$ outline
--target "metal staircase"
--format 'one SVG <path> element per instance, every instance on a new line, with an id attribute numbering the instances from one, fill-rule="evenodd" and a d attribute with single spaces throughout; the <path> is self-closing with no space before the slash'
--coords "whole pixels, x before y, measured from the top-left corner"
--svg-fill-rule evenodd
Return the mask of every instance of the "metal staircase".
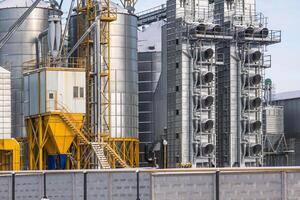
<path id="1" fill-rule="evenodd" d="M 94 151 L 96 155 L 98 160 L 100 163 L 102 169 L 109 169 L 111 168 L 109 163 L 104 153 L 104 150 L 102 145 L 101 145 L 97 142 L 92 142 L 90 143 L 92 147 L 92 148 Z"/>
<path id="2" fill-rule="evenodd" d="M 117 154 L 115 150 L 110 147 L 107 143 L 102 143 L 102 144 L 109 155 L 110 155 L 120 164 L 122 168 L 129 168 L 129 167 L 125 161 L 118 155 L 120 154 Z"/>
<path id="3" fill-rule="evenodd" d="M 85 144 L 89 144 L 89 141 L 81 131 L 77 128 L 76 128 L 68 116 L 62 112 L 59 114 L 61 118 L 68 126 L 79 138 L 82 143 Z"/>
<path id="4" fill-rule="evenodd" d="M 129 167 L 126 162 L 121 158 L 117 152 L 106 143 L 90 142 L 86 137 L 84 133 L 80 130 L 73 124 L 72 119 L 63 112 L 60 112 L 59 115 L 61 118 L 72 131 L 80 139 L 81 143 L 88 145 L 92 145 L 91 146 L 100 164 L 103 169 L 109 169 L 111 168 L 104 151 L 104 149 L 107 153 L 109 155 L 119 163 L 122 168 L 129 168 Z"/>

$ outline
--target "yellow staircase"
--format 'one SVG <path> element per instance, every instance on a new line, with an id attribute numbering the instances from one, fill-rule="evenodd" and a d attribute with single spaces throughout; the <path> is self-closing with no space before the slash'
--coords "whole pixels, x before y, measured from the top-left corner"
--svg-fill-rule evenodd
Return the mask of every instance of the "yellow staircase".
<path id="1" fill-rule="evenodd" d="M 99 161 L 102 168 L 105 169 L 109 169 L 111 168 L 106 156 L 105 155 L 104 150 L 106 150 L 107 154 L 114 158 L 120 165 L 121 167 L 125 168 L 129 168 L 129 167 L 125 161 L 119 156 L 117 152 L 113 149 L 106 143 L 91 142 L 86 138 L 85 134 L 74 125 L 71 118 L 67 115 L 65 113 L 61 112 L 59 115 L 61 118 L 75 134 L 76 135 L 77 135 L 82 143 L 87 145 L 91 145 L 92 148 L 97 157 L 98 161 Z"/>
<path id="2" fill-rule="evenodd" d="M 111 148 L 108 144 L 104 143 L 102 143 L 102 144 L 104 148 L 107 152 L 110 155 L 120 164 L 122 168 L 129 168 L 129 167 L 125 161 L 118 155 L 120 154 L 117 154 L 115 150 Z"/>
<path id="3" fill-rule="evenodd" d="M 60 114 L 61 119 L 68 125 L 68 126 L 79 138 L 82 143 L 85 144 L 89 144 L 89 141 L 88 140 L 82 132 L 77 128 L 76 128 L 68 116 L 62 112 Z"/>

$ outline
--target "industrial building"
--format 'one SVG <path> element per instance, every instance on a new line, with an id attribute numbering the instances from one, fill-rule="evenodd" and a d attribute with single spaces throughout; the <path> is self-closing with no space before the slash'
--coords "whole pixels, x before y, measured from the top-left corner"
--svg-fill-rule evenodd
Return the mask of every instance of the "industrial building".
<path id="1" fill-rule="evenodd" d="M 263 116 L 264 80 L 265 70 L 271 67 L 271 60 L 266 50 L 266 46 L 281 42 L 281 32 L 270 30 L 267 26 L 267 18 L 262 14 L 256 12 L 256 1 L 199 1 L 195 4 L 191 1 L 176 1 L 168 0 L 166 6 L 157 7 L 139 14 L 139 27 L 153 26 L 155 20 L 167 20 L 166 24 L 161 31 L 166 42 L 162 44 L 162 72 L 166 68 L 167 73 L 161 73 L 161 80 L 167 79 L 167 96 L 162 94 L 161 99 L 167 98 L 167 104 L 155 105 L 160 108 L 167 105 L 167 116 L 157 116 L 167 129 L 162 130 L 162 125 L 158 129 L 154 128 L 159 136 L 155 140 L 165 139 L 168 143 L 168 167 L 206 167 L 263 166 Z M 155 42 L 155 36 L 148 36 L 148 43 Z M 164 91 L 157 91 L 158 94 Z"/>
<path id="2" fill-rule="evenodd" d="M 272 81 L 265 77 L 266 70 L 270 70 L 272 62 L 267 50 L 273 45 L 281 42 L 281 31 L 271 30 L 267 17 L 257 11 L 256 0 L 168 0 L 161 5 L 141 12 L 134 11 L 137 0 L 73 0 L 69 1 L 19 0 L 2 0 L 0 4 L 0 172 L 0 195 L 0 199 L 52 199 L 138 199 L 152 200 L 185 199 L 296 199 L 299 192 L 299 168 L 282 166 L 300 165 L 300 130 L 298 123 L 300 92 L 294 92 L 273 95 Z"/>
<path id="3" fill-rule="evenodd" d="M 199 0 L 195 1 L 168 0 L 164 5 L 138 13 L 134 9 L 136 1 L 127 0 L 115 2 L 107 1 L 88 1 L 74 0 L 68 2 L 69 12 L 63 16 L 62 7 L 66 2 L 38 0 L 34 2 L 14 0 L 0 2 L 0 26 L 2 38 L 0 44 L 0 64 L 3 68 L 3 84 L 12 83 L 5 86 L 0 99 L 4 99 L 3 106 L 1 131 L 2 148 L 5 153 L 2 169 L 14 169 L 13 165 L 9 160 L 15 159 L 12 163 L 18 163 L 18 168 L 34 170 L 53 169 L 97 169 L 139 167 L 179 168 L 228 167 L 252 167 L 286 165 L 290 160 L 279 159 L 277 155 L 283 152 L 290 154 L 287 142 L 283 142 L 285 146 L 277 145 L 278 141 L 286 141 L 286 132 L 282 114 L 286 109 L 266 102 L 265 70 L 271 67 L 271 58 L 267 51 L 268 46 L 281 42 L 281 31 L 273 31 L 268 26 L 267 17 L 256 11 L 256 1 Z"/>
<path id="4" fill-rule="evenodd" d="M 290 153 L 288 165 L 291 166 L 297 166 L 300 164 L 299 160 L 300 158 L 300 154 L 299 137 L 300 129 L 298 121 L 299 114 L 299 110 L 300 92 L 298 91 L 293 91 L 289 92 L 277 93 L 273 95 L 272 102 L 274 105 L 283 107 L 284 127 L 285 138 L 286 138 L 288 148 L 294 151 Z"/>

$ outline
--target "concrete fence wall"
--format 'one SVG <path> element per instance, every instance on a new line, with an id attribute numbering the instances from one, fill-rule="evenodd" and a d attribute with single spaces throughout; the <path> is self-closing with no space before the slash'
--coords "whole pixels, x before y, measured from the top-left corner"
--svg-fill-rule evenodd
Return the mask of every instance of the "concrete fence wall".
<path id="1" fill-rule="evenodd" d="M 213 170 L 209 169 L 203 170 L 141 170 L 138 172 L 131 170 L 86 171 L 66 171 L 22 172 L 12 173 L 8 172 L 0 174 L 0 200 L 41 200 L 42 197 L 47 196 L 49 200 L 296 200 L 300 199 L 300 169 L 292 168 L 270 169 L 272 168 L 260 168 L 258 169 L 219 169 Z"/>

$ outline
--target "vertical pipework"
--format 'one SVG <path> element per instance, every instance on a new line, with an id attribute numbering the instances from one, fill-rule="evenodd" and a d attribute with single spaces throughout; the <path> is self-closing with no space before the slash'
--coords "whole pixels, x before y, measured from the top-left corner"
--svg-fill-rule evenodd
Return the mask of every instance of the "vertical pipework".
<path id="1" fill-rule="evenodd" d="M 189 76 L 189 160 L 193 165 L 193 145 L 194 139 L 193 118 L 193 85 L 194 87 L 193 80 L 193 76 L 194 62 L 193 57 L 194 56 L 190 55 L 190 59 Z"/>
<path id="2" fill-rule="evenodd" d="M 101 77 L 100 79 L 101 73 L 101 54 L 102 56 L 101 48 L 100 43 L 101 45 L 101 30 L 100 19 L 97 19 L 96 30 L 96 55 L 95 53 L 96 59 L 96 65 L 97 81 L 96 79 L 97 84 L 97 97 L 98 95 L 97 104 L 98 102 L 97 109 L 97 130 L 96 130 L 99 136 L 98 137 L 99 142 L 100 140 L 100 133 L 102 133 L 102 125 L 101 127 L 102 121 L 101 117 L 102 109 L 101 104 L 102 100 L 102 96 L 98 91 L 101 91 Z"/>
<path id="3" fill-rule="evenodd" d="M 40 68 L 39 67 L 40 61 L 40 51 L 39 46 L 40 48 L 39 41 L 38 39 L 35 40 L 36 54 L 36 69 Z"/>

